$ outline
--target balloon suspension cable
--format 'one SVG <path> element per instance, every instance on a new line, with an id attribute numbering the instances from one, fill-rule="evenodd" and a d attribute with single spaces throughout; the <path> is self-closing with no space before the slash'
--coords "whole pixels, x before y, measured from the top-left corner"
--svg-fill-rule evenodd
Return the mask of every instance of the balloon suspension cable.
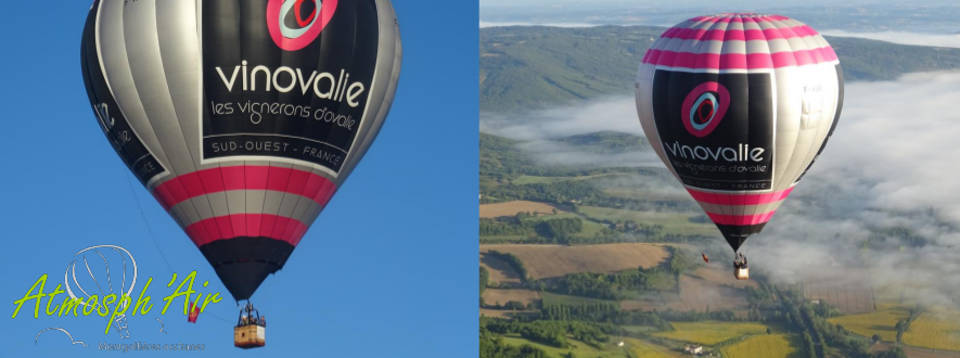
<path id="1" fill-rule="evenodd" d="M 172 268 L 172 266 L 166 258 L 162 251 L 146 215 L 129 175 L 124 175 L 128 184 L 131 194 L 139 210 L 140 217 L 152 242 L 160 255 L 169 272 L 175 272 Z"/>
<path id="2" fill-rule="evenodd" d="M 259 311 L 256 309 L 249 299 L 246 299 L 246 304 L 241 307 L 236 327 L 239 327 L 251 325 L 256 325 L 266 327 L 266 320 L 265 316 L 260 315 Z M 238 305 L 239 307 L 239 300 Z"/>
<path id="3" fill-rule="evenodd" d="M 735 261 L 734 259 L 735 264 L 739 267 L 746 267 L 747 265 L 747 260 L 744 254 L 738 251 L 735 251 Z"/>
<path id="4" fill-rule="evenodd" d="M 167 259 L 159 244 L 155 234 L 148 220 L 144 209 L 129 173 L 124 173 L 122 174 L 126 179 L 130 192 L 138 208 L 141 219 L 152 242 L 159 255 L 166 266 L 169 273 L 173 274 L 177 273 Z M 209 316 L 226 323 L 231 322 L 229 320 L 214 314 L 213 312 L 204 312 L 204 316 Z M 161 331 L 165 333 L 166 332 L 161 321 Z"/>

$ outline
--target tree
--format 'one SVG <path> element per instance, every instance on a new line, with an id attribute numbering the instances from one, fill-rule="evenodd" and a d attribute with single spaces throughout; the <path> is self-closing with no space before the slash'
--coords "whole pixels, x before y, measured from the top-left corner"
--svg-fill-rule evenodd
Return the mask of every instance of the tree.
<path id="1" fill-rule="evenodd" d="M 875 358 L 907 358 L 907 356 L 901 347 L 897 346 L 892 349 L 888 351 L 879 352 L 874 355 Z"/>
<path id="2" fill-rule="evenodd" d="M 526 306 L 521 302 L 517 301 L 511 301 L 513 300 L 509 301 L 505 304 L 504 308 L 510 310 L 521 310 L 525 309 Z"/>
<path id="3" fill-rule="evenodd" d="M 479 292 L 481 296 L 487 287 L 488 286 L 489 276 L 489 272 L 483 266 L 479 266 Z"/>
<path id="4" fill-rule="evenodd" d="M 522 262 L 518 257 L 511 253 L 504 253 L 494 250 L 489 250 L 487 254 L 503 260 L 507 262 L 518 274 L 523 281 L 528 281 L 527 272 Z"/>
<path id="5" fill-rule="evenodd" d="M 813 358 L 817 357 L 814 343 L 811 337 L 808 332 L 803 332 L 804 350 L 806 351 L 809 358 Z"/>
<path id="6" fill-rule="evenodd" d="M 683 272 L 696 266 L 696 263 L 685 250 L 669 247 L 671 254 L 668 264 L 669 270 L 676 275 L 683 273 Z"/>

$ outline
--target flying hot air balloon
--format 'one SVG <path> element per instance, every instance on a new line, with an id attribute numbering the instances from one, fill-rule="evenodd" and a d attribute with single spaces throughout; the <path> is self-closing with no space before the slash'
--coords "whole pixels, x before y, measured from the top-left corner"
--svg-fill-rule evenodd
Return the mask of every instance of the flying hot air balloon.
<path id="1" fill-rule="evenodd" d="M 401 60 L 401 44 L 394 12 L 389 0 L 138 0 L 96 0 L 91 7 L 82 38 L 82 70 L 89 98 L 103 132 L 124 163 L 185 231 L 212 266 L 235 300 L 248 300 L 268 274 L 280 270 L 306 231 L 369 148 L 387 115 L 396 89 Z"/>
<path id="2" fill-rule="evenodd" d="M 661 159 L 712 220 L 736 254 L 735 276 L 745 280 L 748 276 L 746 259 L 738 250 L 749 236 L 760 232 L 821 152 L 836 126 L 841 110 L 843 95 L 842 71 L 837 56 L 825 39 L 809 26 L 784 16 L 749 14 L 722 14 L 691 18 L 665 31 L 644 55 L 636 80 L 636 102 L 639 118 L 647 138 Z"/>

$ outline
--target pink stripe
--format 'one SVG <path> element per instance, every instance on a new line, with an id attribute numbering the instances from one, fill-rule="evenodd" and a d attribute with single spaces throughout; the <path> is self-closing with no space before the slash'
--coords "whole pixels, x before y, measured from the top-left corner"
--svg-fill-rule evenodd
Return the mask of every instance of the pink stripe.
<path id="1" fill-rule="evenodd" d="M 783 200 L 787 198 L 793 189 L 792 187 L 785 190 L 769 193 L 756 194 L 742 193 L 729 194 L 708 192 L 687 188 L 687 190 L 696 201 L 713 204 L 738 206 L 745 205 L 759 205 L 766 204 Z"/>
<path id="2" fill-rule="evenodd" d="M 154 195 L 163 207 L 168 210 L 179 203 L 197 196 L 232 190 L 267 190 L 280 191 L 303 196 L 310 198 L 321 205 L 325 205 L 336 190 L 335 185 L 329 180 L 319 175 L 305 171 L 290 168 L 267 166 L 245 166 L 241 165 L 206 169 L 185 174 L 166 181 L 154 189 Z"/>
<path id="3" fill-rule="evenodd" d="M 807 65 L 834 61 L 838 59 L 832 47 L 826 46 L 820 48 L 790 52 L 786 51 L 769 54 L 760 53 L 748 54 L 722 54 L 706 53 L 702 54 L 653 49 L 648 50 L 642 62 L 657 65 L 698 69 L 765 69 Z"/>
<path id="4" fill-rule="evenodd" d="M 724 30 L 720 29 L 672 28 L 663 33 L 660 37 L 675 39 L 707 41 L 745 41 L 762 40 L 785 39 L 810 36 L 819 35 L 815 30 L 805 25 L 788 28 L 748 29 L 749 30 L 733 29 Z"/>
<path id="5" fill-rule="evenodd" d="M 720 225 L 730 225 L 743 226 L 763 224 L 769 221 L 776 211 L 771 211 L 771 212 L 754 215 L 724 215 L 709 213 L 707 213 L 713 222 Z"/>
<path id="6" fill-rule="evenodd" d="M 720 22 L 724 23 L 737 22 L 761 22 L 782 21 L 789 20 L 789 17 L 778 15 L 768 15 L 746 14 L 727 14 L 723 15 L 700 16 L 689 19 L 688 21 L 701 22 L 699 23 L 708 22 L 713 23 Z"/>
<path id="7" fill-rule="evenodd" d="M 188 235 L 198 247 L 214 241 L 242 237 L 264 237 L 284 241 L 294 246 L 298 244 L 308 227 L 299 221 L 295 219 L 269 214 L 235 214 L 202 220 L 188 226 L 185 230 Z"/>

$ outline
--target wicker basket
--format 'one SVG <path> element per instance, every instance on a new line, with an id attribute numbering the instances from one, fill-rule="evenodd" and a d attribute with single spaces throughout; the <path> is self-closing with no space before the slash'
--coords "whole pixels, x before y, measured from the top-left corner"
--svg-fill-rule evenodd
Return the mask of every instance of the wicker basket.
<path id="1" fill-rule="evenodd" d="M 748 280 L 749 278 L 749 269 L 745 267 L 735 268 L 735 277 L 739 280 Z"/>
<path id="2" fill-rule="evenodd" d="M 265 345 L 265 327 L 255 324 L 248 324 L 246 325 L 234 327 L 234 342 L 236 347 L 245 348 L 250 348 L 261 347 Z"/>

